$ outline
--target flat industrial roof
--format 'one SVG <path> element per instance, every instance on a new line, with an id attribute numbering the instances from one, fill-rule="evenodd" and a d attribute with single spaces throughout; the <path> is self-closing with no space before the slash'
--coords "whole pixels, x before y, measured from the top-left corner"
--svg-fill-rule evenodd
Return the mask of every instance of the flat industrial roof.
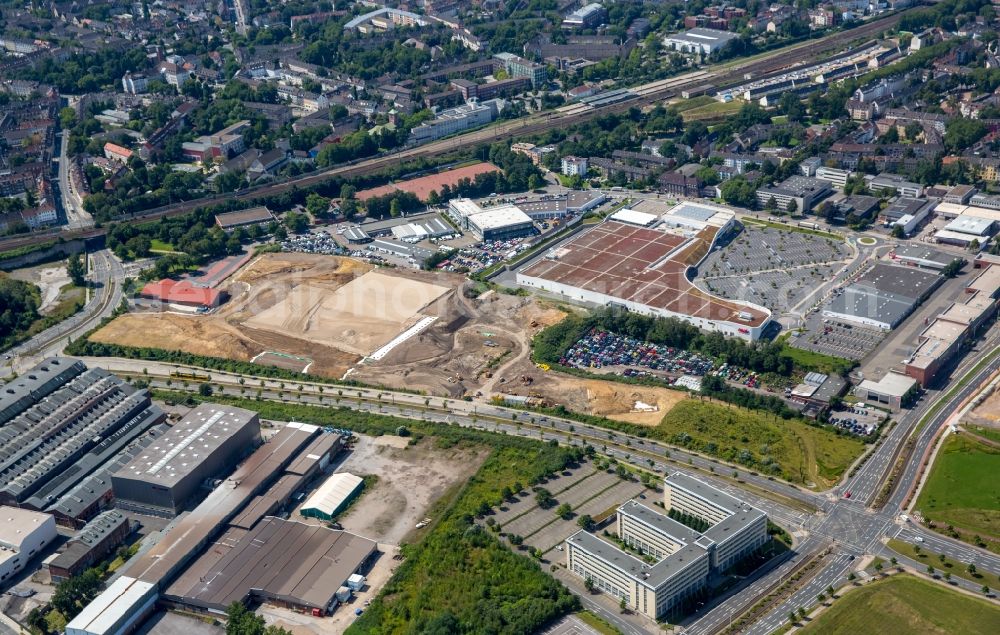
<path id="1" fill-rule="evenodd" d="M 967 286 L 967 290 L 983 292 L 991 297 L 996 297 L 999 289 L 1000 291 L 1000 265 L 991 265 L 986 268 L 973 280 Z"/>
<path id="2" fill-rule="evenodd" d="M 867 284 L 882 292 L 892 293 L 904 297 L 918 299 L 923 297 L 943 280 L 942 276 L 935 272 L 923 270 L 912 267 L 889 264 L 882 262 L 878 262 L 857 280 L 857 284 Z"/>
<path id="3" fill-rule="evenodd" d="M 500 207 L 487 208 L 480 212 L 472 214 L 468 216 L 468 222 L 478 227 L 482 230 L 499 229 L 511 226 L 525 224 L 532 224 L 532 219 L 515 205 L 505 205 Z"/>
<path id="4" fill-rule="evenodd" d="M 658 217 L 656 215 L 639 212 L 625 208 L 616 212 L 609 217 L 612 220 L 643 227 L 650 227 L 658 221 Z"/>
<path id="5" fill-rule="evenodd" d="M 824 310 L 834 314 L 872 320 L 894 327 L 908 315 L 913 308 L 915 303 L 914 298 L 892 293 L 884 292 L 865 284 L 853 284 L 840 295 L 834 298 Z"/>
<path id="6" fill-rule="evenodd" d="M 300 475 L 304 475 L 312 471 L 315 465 L 322 460 L 324 456 L 329 455 L 334 448 L 338 448 L 343 439 L 340 434 L 331 433 L 327 433 L 319 436 L 304 450 L 300 454 L 286 469 L 286 473 Z"/>
<path id="7" fill-rule="evenodd" d="M 972 216 L 963 215 L 954 219 L 944 227 L 944 231 L 956 232 L 976 236 L 982 236 L 988 233 L 992 227 L 995 221 L 991 219 Z"/>
<path id="8" fill-rule="evenodd" d="M 200 405 L 171 427 L 170 431 L 148 446 L 131 461 L 118 471 L 115 476 L 155 483 L 168 487 L 175 485 L 234 436 L 257 420 L 257 413 L 237 407 L 206 403 Z"/>
<path id="9" fill-rule="evenodd" d="M 691 29 L 683 33 L 678 33 L 667 36 L 668 40 L 675 40 L 701 44 L 708 42 L 727 42 L 738 37 L 737 34 L 719 30 L 698 27 Z"/>
<path id="10" fill-rule="evenodd" d="M 53 517 L 48 514 L 9 506 L 0 506 L 0 544 L 13 549 L 19 550 L 22 543 L 31 533 L 43 525 Z"/>
<path id="11" fill-rule="evenodd" d="M 216 214 L 216 220 L 219 225 L 224 228 L 229 227 L 236 227 L 247 224 L 269 222 L 274 220 L 274 215 L 267 207 L 260 206 L 242 210 Z"/>
<path id="12" fill-rule="evenodd" d="M 196 570 L 182 576 L 166 590 L 165 595 L 193 605 L 223 610 L 235 601 L 242 601 L 252 594 L 263 600 L 275 599 L 315 608 L 325 608 L 348 578 L 359 569 L 377 548 L 376 542 L 357 535 L 320 526 L 267 517 L 236 543 L 206 572 Z"/>
<path id="13" fill-rule="evenodd" d="M 942 229 L 934 233 L 934 238 L 939 241 L 969 244 L 974 240 L 982 243 L 986 240 L 980 240 L 982 236 L 971 235 L 966 233 Z"/>
<path id="14" fill-rule="evenodd" d="M 702 255 L 714 238 L 715 229 L 705 230 L 695 239 L 612 221 L 606 221 L 550 250 L 549 257 L 538 260 L 519 273 L 524 276 L 542 279 L 662 310 L 708 319 L 761 326 L 770 318 L 768 313 L 752 306 L 715 297 L 695 287 L 688 280 L 685 274 L 691 259 Z"/>
<path id="15" fill-rule="evenodd" d="M 958 259 L 957 256 L 921 245 L 908 243 L 897 246 L 894 250 L 896 258 L 917 261 L 925 261 L 943 267 Z"/>
<path id="16" fill-rule="evenodd" d="M 118 620 L 126 616 L 137 607 L 142 597 L 153 592 L 156 585 L 126 576 L 121 576 L 114 580 L 108 587 L 82 610 L 66 627 L 67 632 L 112 633 L 112 629 Z"/>
<path id="17" fill-rule="evenodd" d="M 292 423 L 285 426 L 261 446 L 227 479 L 210 493 L 201 504 L 180 520 L 147 552 L 130 561 L 127 572 L 137 578 L 156 583 L 166 583 L 177 573 L 177 569 L 193 557 L 219 527 L 230 519 L 273 478 L 281 471 L 318 431 L 316 426 Z"/>

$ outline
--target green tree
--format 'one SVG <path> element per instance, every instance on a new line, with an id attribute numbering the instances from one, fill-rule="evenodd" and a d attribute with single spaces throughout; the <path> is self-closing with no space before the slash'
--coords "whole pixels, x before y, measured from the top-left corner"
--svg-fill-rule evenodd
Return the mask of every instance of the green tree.
<path id="1" fill-rule="evenodd" d="M 329 206 L 329 200 L 313 192 L 312 192 L 307 195 L 305 203 L 306 210 L 315 217 L 320 217 L 325 216 Z"/>
<path id="2" fill-rule="evenodd" d="M 210 397 L 213 393 L 213 389 L 208 382 L 199 384 L 198 391 L 199 395 L 205 397 Z"/>
<path id="3" fill-rule="evenodd" d="M 572 513 L 572 506 L 567 503 L 562 503 L 557 507 L 555 511 L 556 515 L 565 520 L 571 519 Z"/>
<path id="4" fill-rule="evenodd" d="M 83 286 L 85 283 L 86 270 L 79 253 L 72 253 L 67 260 L 67 272 L 72 282 L 76 286 Z"/>
<path id="5" fill-rule="evenodd" d="M 284 218 L 284 224 L 289 231 L 298 234 L 304 233 L 308 229 L 309 223 L 308 217 L 303 214 L 296 212 L 287 212 Z"/>
<path id="6" fill-rule="evenodd" d="M 538 488 L 535 495 L 535 500 L 538 506 L 544 509 L 550 507 L 554 504 L 555 500 L 551 493 L 546 488 Z"/>
<path id="7" fill-rule="evenodd" d="M 582 514 L 577 520 L 578 526 L 586 530 L 590 530 L 594 527 L 594 522 L 591 516 L 587 514 Z"/>

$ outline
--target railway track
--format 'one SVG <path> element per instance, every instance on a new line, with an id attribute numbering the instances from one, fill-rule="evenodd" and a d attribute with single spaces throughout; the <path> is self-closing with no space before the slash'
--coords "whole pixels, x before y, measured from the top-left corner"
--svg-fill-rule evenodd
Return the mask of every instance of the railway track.
<path id="1" fill-rule="evenodd" d="M 628 90 L 635 96 L 597 107 L 590 107 L 586 104 L 575 104 L 516 120 L 498 123 L 486 128 L 445 139 L 285 180 L 254 187 L 234 193 L 216 194 L 146 211 L 123 218 L 123 222 L 138 223 L 184 214 L 199 208 L 230 200 L 247 200 L 280 194 L 290 190 L 310 188 L 334 177 L 349 178 L 375 172 L 392 167 L 405 160 L 434 156 L 466 147 L 540 133 L 573 125 L 594 117 L 652 105 L 678 96 L 682 90 L 711 83 L 720 88 L 743 80 L 748 73 L 758 77 L 786 70 L 854 40 L 869 38 L 895 25 L 904 14 L 920 7 L 914 8 L 872 21 L 850 30 L 769 52 L 758 59 L 723 63 L 714 67 L 640 85 Z M 60 237 L 64 239 L 91 238 L 106 233 L 101 227 L 86 230 L 66 231 L 55 230 L 0 241 L 0 252 Z"/>

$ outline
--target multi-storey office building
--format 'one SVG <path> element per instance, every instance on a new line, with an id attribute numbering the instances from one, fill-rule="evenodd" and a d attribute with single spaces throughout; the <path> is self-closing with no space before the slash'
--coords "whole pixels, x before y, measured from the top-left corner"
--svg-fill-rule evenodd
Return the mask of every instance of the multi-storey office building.
<path id="1" fill-rule="evenodd" d="M 767 542 L 767 517 L 763 512 L 696 479 L 676 474 L 665 480 L 665 507 L 697 518 L 711 525 L 703 532 L 697 531 L 634 500 L 628 501 L 617 510 L 616 527 L 619 540 L 633 553 L 626 552 L 614 544 L 586 531 L 578 531 L 566 540 L 567 567 L 577 575 L 592 582 L 594 587 L 616 598 L 624 600 L 627 606 L 654 619 L 676 610 L 687 600 L 705 588 L 711 574 L 727 570 Z"/>

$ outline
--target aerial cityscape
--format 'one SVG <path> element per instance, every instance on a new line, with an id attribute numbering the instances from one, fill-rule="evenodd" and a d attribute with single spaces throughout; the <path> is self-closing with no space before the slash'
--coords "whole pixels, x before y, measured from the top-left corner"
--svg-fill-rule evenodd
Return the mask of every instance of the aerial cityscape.
<path id="1" fill-rule="evenodd" d="M 994 0 L 597 0 L 105 0 L 0 2 L 0 635 L 451 635 L 551 635 L 992 634 L 1000 632 L 1000 11 Z"/>

